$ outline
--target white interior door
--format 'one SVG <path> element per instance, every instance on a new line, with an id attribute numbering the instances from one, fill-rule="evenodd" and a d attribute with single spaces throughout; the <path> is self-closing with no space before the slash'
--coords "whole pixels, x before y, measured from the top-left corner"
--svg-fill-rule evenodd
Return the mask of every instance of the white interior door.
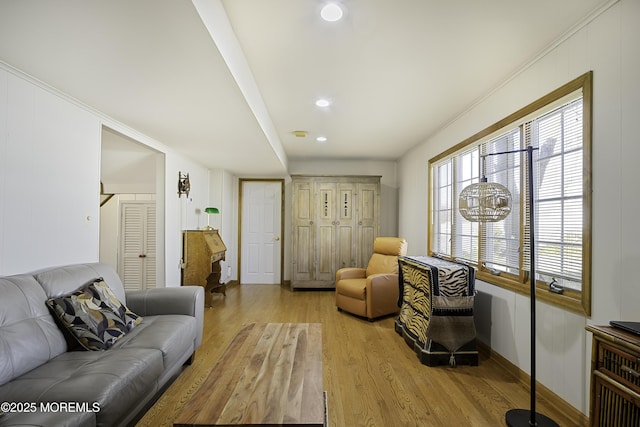
<path id="1" fill-rule="evenodd" d="M 282 236 L 281 232 L 282 204 L 282 181 L 242 181 L 241 243 L 241 265 L 240 284 L 281 284 L 281 254 Z"/>

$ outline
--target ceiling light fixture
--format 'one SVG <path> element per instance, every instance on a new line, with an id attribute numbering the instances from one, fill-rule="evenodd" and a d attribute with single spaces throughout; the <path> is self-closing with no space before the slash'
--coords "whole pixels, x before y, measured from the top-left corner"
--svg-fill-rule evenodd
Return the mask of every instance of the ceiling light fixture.
<path id="1" fill-rule="evenodd" d="M 326 142 L 327 141 L 327 137 L 323 136 L 318 136 L 316 139 L 317 142 L 322 143 Z"/>
<path id="2" fill-rule="evenodd" d="M 343 11 L 340 6 L 334 3 L 329 3 L 321 9 L 321 16 L 324 20 L 329 22 L 333 22 L 337 21 L 341 19 L 343 15 Z"/>
<path id="3" fill-rule="evenodd" d="M 331 103 L 329 100 L 325 99 L 318 99 L 317 101 L 316 99 L 315 105 L 322 108 L 325 108 L 331 105 Z"/>

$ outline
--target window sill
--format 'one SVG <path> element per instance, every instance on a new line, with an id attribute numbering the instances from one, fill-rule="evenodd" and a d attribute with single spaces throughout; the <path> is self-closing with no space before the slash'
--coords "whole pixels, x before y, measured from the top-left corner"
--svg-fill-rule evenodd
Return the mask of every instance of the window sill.
<path id="1" fill-rule="evenodd" d="M 590 308 L 590 304 L 584 304 L 581 293 L 567 290 L 564 294 L 559 294 L 551 292 L 544 286 L 538 285 L 536 289 L 536 299 L 557 307 L 586 316 L 590 316 L 590 311 L 586 307 Z M 520 294 L 529 296 L 530 290 L 528 282 L 524 284 L 512 279 L 491 274 L 487 272 L 476 270 L 476 279 Z"/>

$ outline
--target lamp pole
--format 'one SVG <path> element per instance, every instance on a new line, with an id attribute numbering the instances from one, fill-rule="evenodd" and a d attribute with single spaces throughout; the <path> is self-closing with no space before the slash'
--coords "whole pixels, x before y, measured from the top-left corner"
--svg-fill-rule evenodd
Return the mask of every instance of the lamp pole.
<path id="1" fill-rule="evenodd" d="M 536 413 L 536 277 L 535 273 L 536 269 L 535 235 L 535 207 L 533 175 L 533 152 L 536 148 L 529 146 L 525 149 L 493 154 L 505 154 L 526 151 L 527 157 L 527 169 L 529 209 L 529 246 L 530 266 L 529 271 L 530 293 L 530 332 L 531 336 L 530 347 L 531 360 L 530 389 L 530 410 L 520 409 L 514 409 L 510 410 L 505 414 L 506 422 L 509 427 L 531 426 L 546 427 L 558 427 L 557 423 L 548 417 L 542 414 Z"/>
<path id="2" fill-rule="evenodd" d="M 530 392 L 530 409 L 511 409 L 505 414 L 506 422 L 509 427 L 524 427 L 528 426 L 549 427 L 558 427 L 557 423 L 544 415 L 536 412 L 536 273 L 535 230 L 535 210 L 533 160 L 533 151 L 539 148 L 528 146 L 527 148 L 516 150 L 491 153 L 482 155 L 482 177 L 480 183 L 470 185 L 461 191 L 459 209 L 464 218 L 476 222 L 494 222 L 502 220 L 510 213 L 510 191 L 500 184 L 489 184 L 485 176 L 484 167 L 484 158 L 489 156 L 520 153 L 526 153 L 529 216 L 529 256 L 530 262 L 528 279 L 530 284 L 530 353 L 531 357 Z M 507 205 L 504 204 L 505 197 L 508 201 Z"/>

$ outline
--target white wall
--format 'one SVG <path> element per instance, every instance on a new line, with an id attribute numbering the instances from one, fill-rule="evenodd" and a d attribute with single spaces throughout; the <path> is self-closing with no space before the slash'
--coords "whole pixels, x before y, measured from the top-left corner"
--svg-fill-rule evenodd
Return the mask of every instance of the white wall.
<path id="1" fill-rule="evenodd" d="M 106 126 L 126 137 L 139 142 L 164 155 L 164 165 L 157 155 L 157 189 L 159 240 L 164 243 L 157 250 L 159 263 L 164 262 L 164 270 L 158 274 L 158 286 L 180 286 L 181 230 L 199 228 L 203 225 L 203 217 L 196 212 L 209 204 L 209 174 L 207 169 L 198 163 L 185 158 L 158 142 L 129 128 L 61 93 L 36 81 L 14 69 L 0 63 L 0 275 L 15 274 L 51 266 L 83 262 L 95 262 L 99 260 L 99 198 L 101 138 L 102 127 Z M 188 199 L 177 195 L 178 171 L 189 172 L 192 190 Z"/>
<path id="2" fill-rule="evenodd" d="M 640 117 L 640 86 L 637 75 L 640 65 L 640 29 L 636 22 L 640 14 L 640 3 L 636 0 L 621 0 L 534 61 L 513 78 L 437 133 L 405 155 L 399 163 L 400 235 L 408 236 L 410 249 L 427 253 L 427 163 L 429 159 L 589 70 L 594 72 L 593 145 L 593 214 L 592 317 L 588 318 L 539 302 L 537 306 L 537 380 L 585 414 L 589 411 L 589 368 L 591 353 L 591 336 L 583 330 L 587 323 L 605 324 L 612 319 L 640 320 L 640 301 L 636 266 L 640 264 L 640 233 L 635 216 L 640 209 L 640 200 L 636 187 L 640 145 L 636 123 Z M 529 341 L 529 299 L 517 294 L 486 283 L 477 282 L 478 296 L 475 310 L 479 339 L 526 372 L 530 372 Z"/>
<path id="3" fill-rule="evenodd" d="M 104 127 L 102 133 L 100 178 L 105 194 L 156 194 L 156 157 L 162 155 L 144 145 L 125 137 Z"/>
<path id="4" fill-rule="evenodd" d="M 219 230 L 219 233 L 227 249 L 225 256 L 225 260 L 232 267 L 231 280 L 238 280 L 237 266 L 238 264 L 237 246 L 238 234 L 237 193 L 238 193 L 237 186 L 238 179 L 228 171 L 220 169 L 210 171 L 210 206 L 216 207 L 220 210 L 220 214 L 212 216 L 211 221 L 211 227 Z"/>
<path id="5" fill-rule="evenodd" d="M 100 121 L 96 116 L 33 84 L 10 71 L 0 68 L 0 274 L 5 275 L 23 272 L 48 266 L 96 260 L 98 255 Z"/>
<path id="6" fill-rule="evenodd" d="M 209 206 L 209 171 L 197 163 L 183 157 L 175 155 L 166 155 L 166 174 L 165 178 L 166 196 L 165 204 L 166 226 L 165 246 L 166 254 L 166 286 L 180 286 L 181 282 L 182 230 L 198 230 L 207 224 L 204 209 Z M 189 173 L 191 185 L 191 190 L 188 197 L 184 195 L 177 197 L 178 172 Z"/>

